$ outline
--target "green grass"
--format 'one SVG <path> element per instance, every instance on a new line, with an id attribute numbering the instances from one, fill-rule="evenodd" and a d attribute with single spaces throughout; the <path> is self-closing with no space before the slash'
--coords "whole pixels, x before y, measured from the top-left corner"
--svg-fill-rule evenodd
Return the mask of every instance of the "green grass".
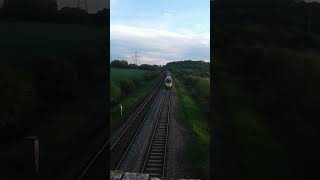
<path id="1" fill-rule="evenodd" d="M 127 79 L 133 80 L 136 79 L 138 80 L 142 78 L 143 76 L 147 71 L 143 70 L 134 69 L 130 69 L 114 68 L 110 68 L 110 79 L 115 83 L 119 83 L 121 79 L 122 80 Z"/>
<path id="2" fill-rule="evenodd" d="M 287 177 L 290 173 L 290 161 L 288 154 L 285 153 L 286 149 L 278 142 L 269 126 L 266 122 L 262 114 L 261 115 L 254 105 L 252 97 L 241 84 L 244 83 L 240 80 L 230 79 L 228 80 L 224 79 L 221 83 L 219 82 L 219 89 L 220 96 L 224 97 L 223 102 L 219 102 L 218 114 L 220 118 L 223 117 L 224 123 L 233 134 L 228 141 L 233 144 L 225 149 L 224 150 L 233 154 L 234 158 L 231 158 L 226 167 L 222 167 L 228 172 L 231 168 L 234 173 L 233 177 L 238 177 L 241 179 L 274 179 L 277 177 Z"/>
<path id="3" fill-rule="evenodd" d="M 210 148 L 209 146 L 210 140 L 210 136 L 208 130 L 208 120 L 205 114 L 204 109 L 200 108 L 200 106 L 195 99 L 192 98 L 188 93 L 186 89 L 180 81 L 176 79 L 175 81 L 178 93 L 179 101 L 181 108 L 181 112 L 183 117 L 186 122 L 188 127 L 192 130 L 192 135 L 189 144 L 188 152 L 195 163 L 196 168 L 204 179 L 207 178 L 209 171 L 209 152 Z M 208 83 L 205 88 L 209 88 Z"/>
<path id="4" fill-rule="evenodd" d="M 209 71 L 210 63 L 201 61 L 182 61 L 178 62 L 172 62 L 167 64 L 166 66 L 172 73 L 174 77 L 178 95 L 179 101 L 179 112 L 182 118 L 185 122 L 188 128 L 192 132 L 189 140 L 187 149 L 188 155 L 194 163 L 194 167 L 197 174 L 198 178 L 204 179 L 208 179 L 209 169 L 209 161 L 210 141 L 209 126 L 210 114 L 209 109 L 210 89 L 210 73 Z"/>
<path id="5" fill-rule="evenodd" d="M 123 121 L 127 119 L 129 115 L 133 112 L 137 104 L 141 102 L 147 93 L 150 92 L 159 79 L 159 76 L 155 77 L 155 78 L 148 81 L 144 79 L 146 73 L 159 73 L 157 72 L 143 70 L 131 69 L 113 68 L 110 69 L 111 88 L 110 93 L 111 99 L 117 99 L 118 103 L 120 103 L 123 107 L 123 117 L 121 118 L 120 114 L 120 110 L 119 106 L 114 107 L 110 109 L 111 123 L 110 121 L 111 127 L 111 131 L 115 130 Z M 131 80 L 136 82 L 134 88 L 131 93 L 127 95 L 123 95 L 120 86 L 120 80 Z"/>

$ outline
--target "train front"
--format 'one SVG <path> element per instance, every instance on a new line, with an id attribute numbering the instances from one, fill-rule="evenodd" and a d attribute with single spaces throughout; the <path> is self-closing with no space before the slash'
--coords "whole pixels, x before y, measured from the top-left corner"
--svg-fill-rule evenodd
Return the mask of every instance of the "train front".
<path id="1" fill-rule="evenodd" d="M 171 89 L 172 87 L 172 80 L 171 76 L 167 76 L 165 79 L 165 86 L 167 89 Z"/>

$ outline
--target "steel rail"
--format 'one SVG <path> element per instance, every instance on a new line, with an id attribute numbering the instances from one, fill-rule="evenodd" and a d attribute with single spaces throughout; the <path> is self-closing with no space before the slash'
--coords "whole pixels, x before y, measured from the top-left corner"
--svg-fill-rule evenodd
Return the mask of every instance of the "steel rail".
<path id="1" fill-rule="evenodd" d="M 168 131 L 170 119 L 170 114 L 171 94 L 171 90 L 166 90 L 165 99 L 162 103 L 162 106 L 159 112 L 158 116 L 149 145 L 148 150 L 146 154 L 145 160 L 141 170 L 142 173 L 147 173 L 154 177 L 160 177 L 161 175 L 162 179 L 165 175 L 166 155 L 167 147 L 168 135 Z M 165 102 L 165 100 L 168 101 L 168 110 L 165 116 L 168 116 L 164 119 L 162 118 L 164 118 L 162 113 Z M 169 96 L 168 98 L 166 97 Z"/>
<path id="2" fill-rule="evenodd" d="M 157 99 L 160 95 L 162 93 L 158 93 L 160 94 L 157 94 L 157 96 L 148 110 L 148 111 L 144 118 L 142 123 L 140 125 L 134 136 L 131 140 L 125 151 L 117 165 L 115 170 L 117 170 L 121 164 L 128 151 L 132 145 L 132 144 L 136 138 L 136 137 L 139 133 L 144 123 L 147 118 L 148 114 L 149 115 L 152 108 L 151 108 L 155 103 Z M 164 99 L 164 97 L 161 98 Z"/>
<path id="3" fill-rule="evenodd" d="M 110 150 L 118 143 L 121 138 L 125 133 L 133 122 L 134 121 L 135 121 L 138 116 L 148 103 L 156 93 L 157 92 L 161 89 L 162 81 L 163 83 L 162 79 L 163 75 L 161 75 L 160 83 L 159 83 L 148 97 L 144 100 L 142 104 L 140 104 L 135 112 L 130 117 L 131 120 L 130 121 L 126 126 L 126 127 L 122 132 L 121 134 L 112 145 L 110 149 Z M 108 138 L 106 141 L 97 152 L 93 157 L 87 164 L 81 172 L 79 176 L 78 175 L 77 180 L 79 180 L 83 179 L 86 174 L 91 167 L 98 158 L 109 144 L 111 140 L 110 139 L 112 138 Z M 156 96 L 155 100 L 158 98 Z M 151 103 L 153 104 L 155 101 L 154 102 Z M 150 108 L 148 111 L 149 112 Z M 158 97 L 158 94 L 157 95 Z"/>

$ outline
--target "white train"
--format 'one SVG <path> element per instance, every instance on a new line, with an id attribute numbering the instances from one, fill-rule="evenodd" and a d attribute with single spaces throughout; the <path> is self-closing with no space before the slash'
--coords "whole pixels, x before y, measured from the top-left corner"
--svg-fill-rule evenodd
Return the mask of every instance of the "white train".
<path id="1" fill-rule="evenodd" d="M 171 89 L 172 87 L 172 80 L 171 76 L 167 75 L 169 76 L 166 76 L 165 81 L 165 86 L 167 89 Z"/>

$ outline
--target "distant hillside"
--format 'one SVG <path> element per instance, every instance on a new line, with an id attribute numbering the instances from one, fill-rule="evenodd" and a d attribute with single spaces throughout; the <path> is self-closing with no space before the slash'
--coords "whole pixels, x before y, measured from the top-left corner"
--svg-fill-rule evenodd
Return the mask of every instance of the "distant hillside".
<path id="1" fill-rule="evenodd" d="M 197 76 L 205 77 L 209 77 L 210 73 L 210 62 L 200 61 L 195 61 L 187 60 L 185 61 L 180 61 L 170 62 L 166 64 L 166 67 L 170 70 L 174 72 L 179 74 L 180 73 L 184 74 L 185 73 L 189 75 L 191 75 L 193 74 Z"/>

